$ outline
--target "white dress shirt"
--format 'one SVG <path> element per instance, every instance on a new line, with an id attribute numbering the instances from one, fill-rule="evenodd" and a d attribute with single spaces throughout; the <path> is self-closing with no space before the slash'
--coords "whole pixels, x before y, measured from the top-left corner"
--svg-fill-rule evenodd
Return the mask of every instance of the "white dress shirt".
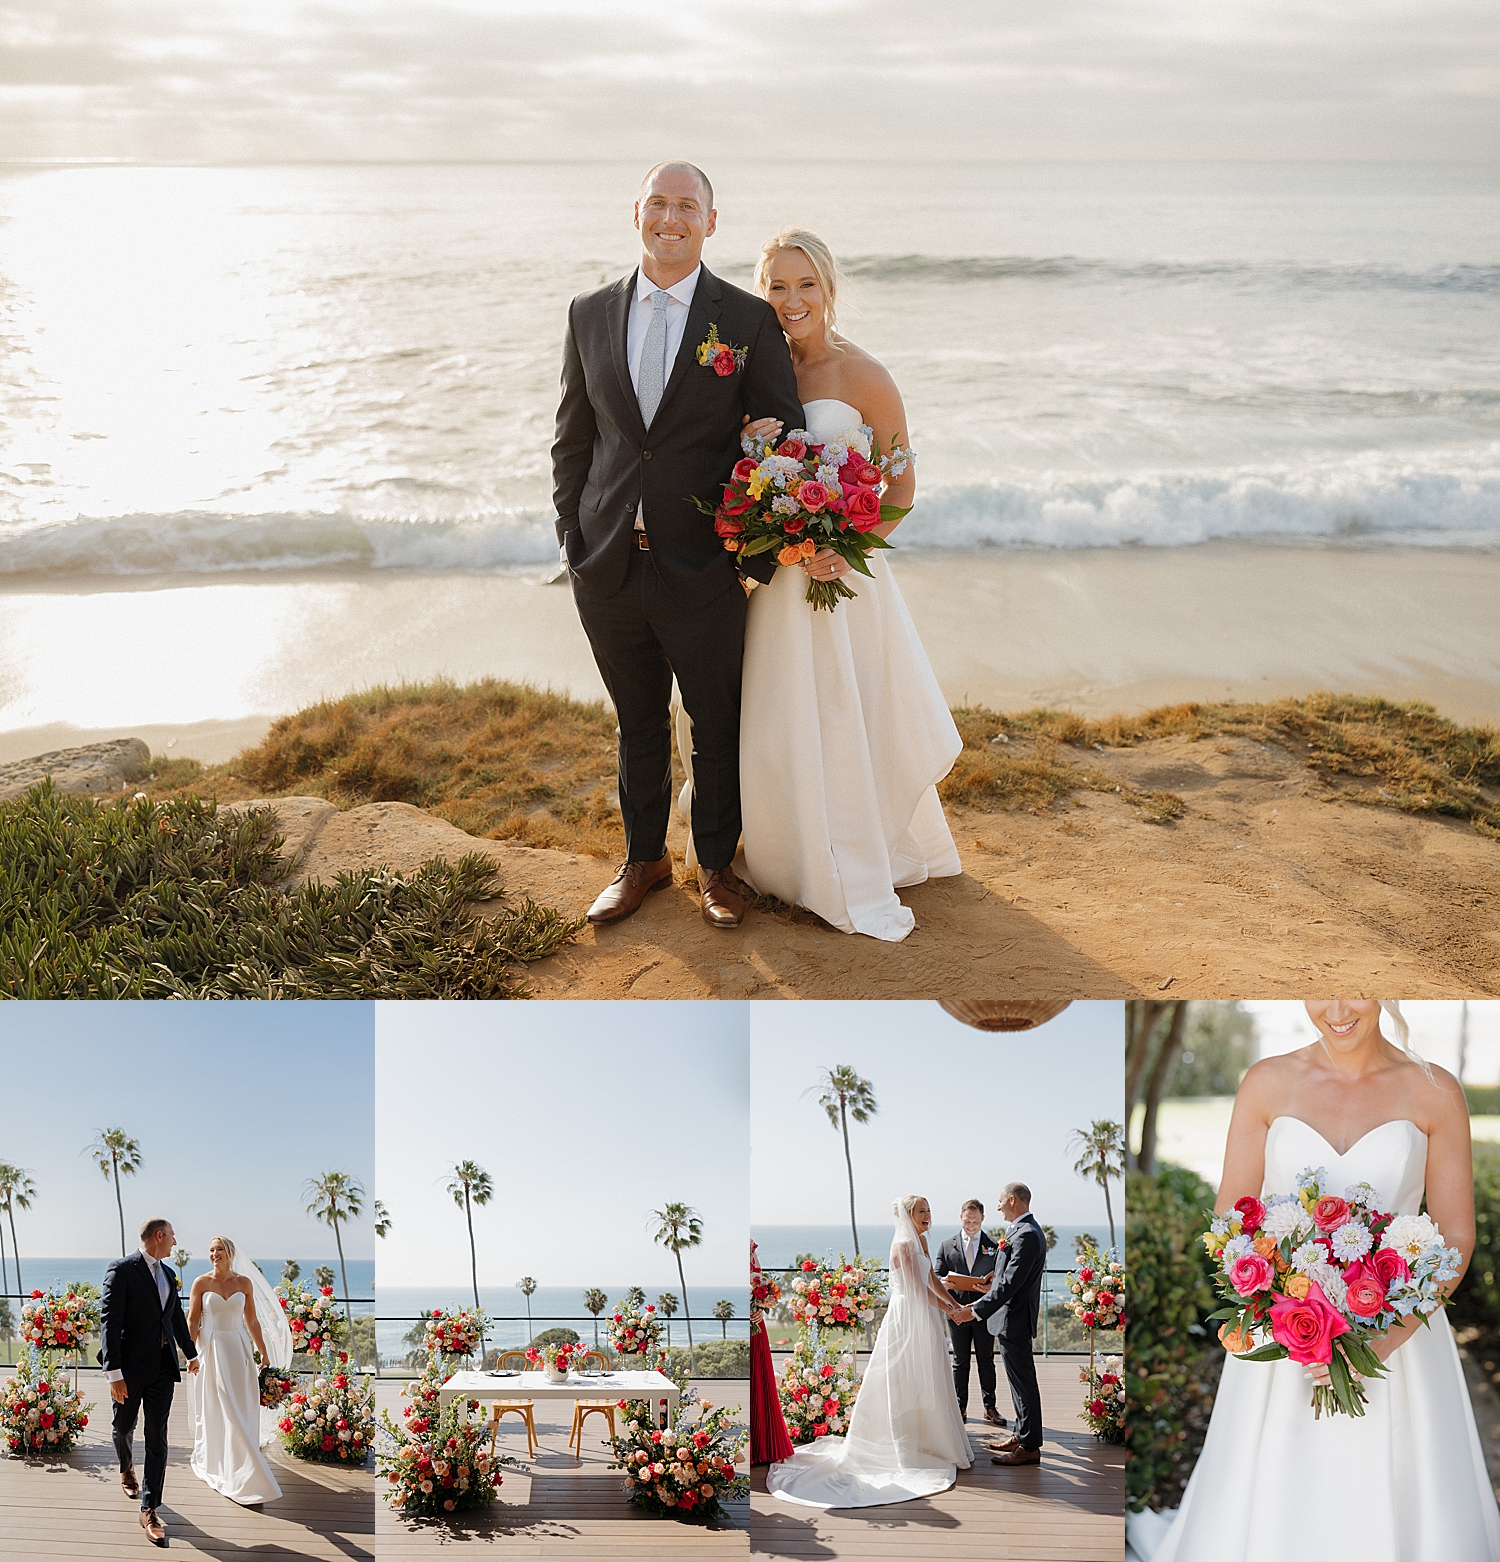
<path id="1" fill-rule="evenodd" d="M 141 1252 L 146 1261 L 156 1287 L 164 1313 L 168 1304 L 171 1282 L 167 1274 L 165 1265 L 161 1261 L 154 1258 L 142 1248 Z M 122 1369 L 112 1369 L 105 1372 L 105 1382 L 110 1383 L 123 1380 L 124 1374 Z"/>
<path id="2" fill-rule="evenodd" d="M 658 287 L 638 268 L 635 295 L 630 308 L 627 329 L 627 359 L 632 386 L 639 395 L 639 375 L 644 343 L 653 313 L 652 295 Z M 682 342 L 690 307 L 702 269 L 701 262 L 689 275 L 667 289 L 665 372 L 663 386 L 670 377 Z M 635 529 L 644 531 L 643 502 L 637 508 Z"/>

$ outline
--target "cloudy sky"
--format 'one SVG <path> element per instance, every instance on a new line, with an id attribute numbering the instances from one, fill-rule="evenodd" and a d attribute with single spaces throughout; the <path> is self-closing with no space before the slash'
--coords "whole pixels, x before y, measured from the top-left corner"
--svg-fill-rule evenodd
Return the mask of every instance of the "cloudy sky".
<path id="1" fill-rule="evenodd" d="M 901 0 L 765 0 L 755 7 L 718 0 L 447 0 L 25 0 L 0 2 L 0 155 L 8 159 L 127 159 L 145 161 L 654 158 L 665 144 L 704 161 L 747 155 L 924 159 L 1126 158 L 1493 161 L 1500 142 L 1500 10 L 1488 0 L 1224 0 L 941 0 L 916 12 Z"/>

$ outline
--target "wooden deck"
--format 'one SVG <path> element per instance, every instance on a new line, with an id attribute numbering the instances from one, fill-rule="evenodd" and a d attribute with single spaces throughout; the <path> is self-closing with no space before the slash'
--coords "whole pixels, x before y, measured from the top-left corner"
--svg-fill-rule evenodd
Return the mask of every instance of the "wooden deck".
<path id="1" fill-rule="evenodd" d="M 374 1558 L 374 1473 L 306 1463 L 275 1451 L 267 1451 L 284 1496 L 263 1508 L 243 1508 L 218 1495 L 191 1474 L 191 1440 L 185 1383 L 175 1396 L 169 1428 L 169 1455 L 162 1512 L 172 1553 L 224 1559 L 301 1558 L 346 1562 Z M 109 1400 L 99 1372 L 82 1374 L 85 1398 L 95 1402 L 83 1439 L 69 1458 L 49 1463 L 0 1456 L 0 1557 L 118 1559 L 159 1555 L 139 1527 L 139 1504 L 123 1495 L 110 1434 Z M 135 1451 L 138 1473 L 145 1455 L 138 1424 Z"/>
<path id="2" fill-rule="evenodd" d="M 601 1416 L 588 1418 L 581 1461 L 568 1449 L 572 1404 L 539 1402 L 535 1410 L 540 1453 L 528 1461 L 524 1429 L 519 1415 L 504 1416 L 496 1450 L 530 1462 L 530 1474 L 505 1473 L 499 1501 L 489 1508 L 459 1515 L 455 1520 L 412 1520 L 392 1513 L 383 1499 L 377 1502 L 377 1552 L 382 1561 L 456 1554 L 479 1543 L 508 1555 L 647 1562 L 657 1557 L 708 1558 L 749 1557 L 749 1502 L 731 1504 L 730 1522 L 719 1527 L 655 1517 L 629 1506 L 620 1472 L 606 1469 L 612 1455 L 603 1442 L 607 1430 Z M 748 1425 L 749 1380 L 701 1380 L 694 1385 L 699 1396 L 720 1404 L 740 1405 Z M 400 1386 L 386 1381 L 377 1385 L 377 1406 L 396 1408 Z"/>
<path id="3" fill-rule="evenodd" d="M 984 1445 L 988 1434 L 1005 1435 L 981 1422 L 982 1404 L 976 1373 L 969 1392 L 969 1430 L 977 1460 L 969 1471 L 960 1471 L 955 1487 L 937 1497 L 875 1508 L 820 1511 L 779 1502 L 765 1494 L 765 1467 L 754 1470 L 752 1489 L 751 1550 L 759 1556 L 823 1562 L 836 1558 L 884 1558 L 931 1562 L 1118 1562 L 1124 1554 L 1124 1450 L 1097 1442 L 1076 1418 L 1082 1397 L 1078 1359 L 1037 1359 L 1046 1440 L 1041 1465 L 1008 1468 L 992 1465 Z M 998 1395 L 1000 1413 L 1010 1419 L 1009 1393 L 1001 1370 Z"/>

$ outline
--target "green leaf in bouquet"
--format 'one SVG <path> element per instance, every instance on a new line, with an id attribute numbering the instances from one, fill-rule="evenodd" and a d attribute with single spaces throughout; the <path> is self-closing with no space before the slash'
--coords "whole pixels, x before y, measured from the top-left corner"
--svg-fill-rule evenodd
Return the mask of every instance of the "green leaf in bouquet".
<path id="1" fill-rule="evenodd" d="M 1338 1343 L 1351 1368 L 1368 1378 L 1377 1378 L 1387 1375 L 1388 1368 L 1380 1360 L 1366 1340 L 1351 1333 L 1340 1338 Z"/>
<path id="2" fill-rule="evenodd" d="M 852 569 L 873 580 L 873 575 L 862 552 L 854 550 L 847 554 L 841 554 Z"/>
<path id="3" fill-rule="evenodd" d="M 741 557 L 748 557 L 767 552 L 782 545 L 780 537 L 772 535 L 758 537 L 746 545 L 741 551 Z"/>
<path id="4" fill-rule="evenodd" d="M 910 513 L 911 507 L 903 507 L 883 503 L 880 507 L 880 519 L 883 524 L 888 520 L 900 520 Z"/>
<path id="5" fill-rule="evenodd" d="M 871 530 L 860 535 L 864 546 L 871 550 L 880 549 L 894 549 L 896 545 Z M 887 518 L 882 510 L 882 522 Z"/>
<path id="6" fill-rule="evenodd" d="M 1285 1359 L 1289 1354 L 1286 1348 L 1280 1344 L 1273 1341 L 1262 1346 L 1253 1351 L 1239 1354 L 1238 1360 L 1257 1362 L 1270 1362 Z"/>
<path id="7" fill-rule="evenodd" d="M 1358 1385 L 1351 1376 L 1348 1365 L 1341 1349 L 1336 1346 L 1332 1351 L 1329 1365 L 1330 1385 L 1341 1409 L 1352 1417 L 1364 1415 L 1364 1396 Z"/>
<path id="8" fill-rule="evenodd" d="M 1223 1322 L 1240 1317 L 1241 1308 L 1229 1306 L 1207 1315 L 1205 1322 Z"/>

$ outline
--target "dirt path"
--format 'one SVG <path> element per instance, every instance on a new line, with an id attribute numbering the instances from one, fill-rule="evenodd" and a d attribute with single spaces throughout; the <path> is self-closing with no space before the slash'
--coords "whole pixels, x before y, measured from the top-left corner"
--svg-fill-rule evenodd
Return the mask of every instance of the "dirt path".
<path id="1" fill-rule="evenodd" d="M 1188 804 L 1183 819 L 1150 825 L 1120 795 L 1086 791 L 1047 813 L 953 811 L 950 816 L 965 872 L 902 894 L 917 916 L 917 931 L 897 946 L 839 933 L 807 915 L 751 913 L 741 930 L 721 933 L 702 924 L 694 891 L 682 885 L 658 894 L 628 923 L 585 931 L 564 952 L 528 968 L 534 994 L 550 998 L 763 998 L 1118 997 L 1166 990 L 1190 997 L 1301 997 L 1334 991 L 1414 997 L 1500 994 L 1500 844 L 1466 825 L 1335 800 L 1286 748 L 1235 739 L 1169 739 L 1135 748 L 1059 754 L 1139 788 L 1171 790 Z M 581 914 L 612 871 L 598 859 L 474 838 L 406 804 L 369 804 L 340 815 L 316 798 L 278 804 L 312 875 L 381 862 L 407 871 L 428 857 L 478 850 L 493 858 L 509 894 Z"/>

